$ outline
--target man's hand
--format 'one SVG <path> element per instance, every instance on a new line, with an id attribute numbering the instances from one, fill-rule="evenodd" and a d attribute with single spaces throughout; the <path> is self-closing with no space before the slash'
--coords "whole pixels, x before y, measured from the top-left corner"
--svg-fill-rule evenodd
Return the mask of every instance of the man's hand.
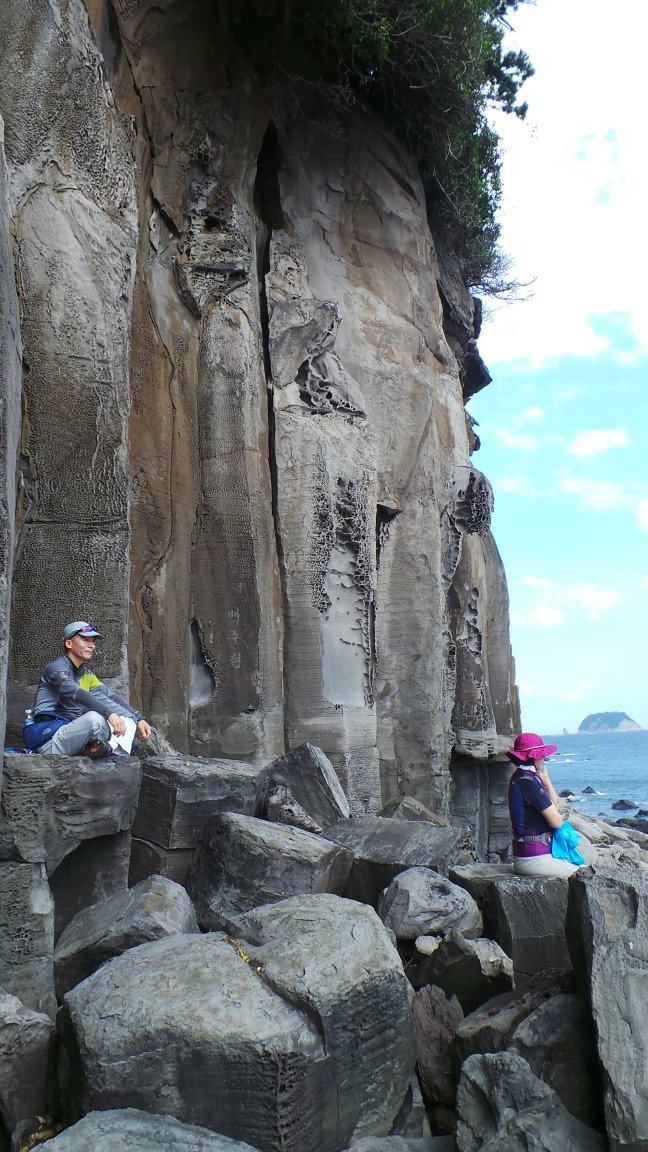
<path id="1" fill-rule="evenodd" d="M 137 724 L 137 731 L 141 739 L 148 740 L 151 734 L 151 728 L 147 721 L 142 718 Z"/>
<path id="2" fill-rule="evenodd" d="M 113 713 L 108 716 L 107 721 L 112 728 L 115 735 L 120 736 L 124 734 L 126 730 L 125 719 L 116 713 Z"/>

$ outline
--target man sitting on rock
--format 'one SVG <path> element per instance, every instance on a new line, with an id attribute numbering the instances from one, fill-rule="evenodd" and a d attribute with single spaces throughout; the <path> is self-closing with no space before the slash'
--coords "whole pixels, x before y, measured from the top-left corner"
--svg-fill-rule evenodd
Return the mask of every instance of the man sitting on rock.
<path id="1" fill-rule="evenodd" d="M 41 754 L 72 756 L 82 754 L 98 758 L 113 752 L 109 742 L 112 735 L 121 736 L 126 732 L 125 717 L 134 720 L 139 738 L 147 741 L 152 731 L 147 721 L 118 694 L 109 690 L 86 665 L 94 656 L 97 640 L 102 634 L 88 622 L 78 620 L 66 625 L 63 631 L 64 655 L 49 663 L 43 671 L 37 691 L 34 707 L 34 723 L 24 727 L 24 738 L 26 747 Z"/>

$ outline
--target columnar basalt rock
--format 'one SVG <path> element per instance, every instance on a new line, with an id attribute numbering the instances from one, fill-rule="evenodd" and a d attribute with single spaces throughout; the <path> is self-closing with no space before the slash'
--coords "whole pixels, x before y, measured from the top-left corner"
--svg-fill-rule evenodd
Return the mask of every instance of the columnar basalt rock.
<path id="1" fill-rule="evenodd" d="M 13 259 L 9 236 L 10 220 L 6 186 L 7 176 L 4 149 L 4 122 L 0 113 L 0 665 L 3 671 L 0 675 L 0 734 L 4 734 L 5 716 L 6 669 L 9 651 L 10 606 L 14 540 L 15 477 L 19 438 L 21 373 L 21 338 Z M 0 764 L 0 791 L 2 783 L 2 768 Z"/>
<path id="2" fill-rule="evenodd" d="M 307 740 L 322 748 L 345 786 L 355 815 L 373 811 L 409 792 L 446 819 L 453 803 L 449 766 L 452 748 L 478 760 L 498 751 L 517 725 L 504 576 L 489 531 L 492 500 L 488 483 L 471 464 L 464 399 L 488 381 L 475 346 L 479 312 L 446 256 L 440 264 L 428 226 L 421 180 L 407 151 L 362 109 L 335 107 L 311 87 L 263 87 L 207 0 L 86 0 L 11 0 L 0 34 L 0 113 L 6 119 L 7 193 L 3 230 L 16 238 L 2 259 L 16 273 L 22 322 L 24 414 L 12 621 L 11 698 L 23 706 L 66 618 L 99 617 L 106 635 L 100 671 L 125 683 L 127 633 L 132 695 L 180 751 L 262 764 Z M 10 358 L 14 379 L 20 335 L 16 330 Z M 8 455 L 15 453 L 15 426 L 9 420 Z"/>

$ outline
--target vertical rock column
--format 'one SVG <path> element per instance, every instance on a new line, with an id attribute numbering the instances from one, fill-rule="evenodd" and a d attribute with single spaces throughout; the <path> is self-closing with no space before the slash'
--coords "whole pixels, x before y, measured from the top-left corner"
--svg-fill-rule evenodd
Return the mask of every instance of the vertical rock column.
<path id="1" fill-rule="evenodd" d="M 0 738 L 4 738 L 5 714 L 6 673 L 9 644 L 10 601 L 14 538 L 15 477 L 20 418 L 20 399 L 21 345 L 13 262 L 9 239 L 9 218 L 6 194 L 6 168 L 4 154 L 4 123 L 0 115 Z M 2 760 L 0 756 L 0 791 L 2 779 Z"/>
<path id="2" fill-rule="evenodd" d="M 227 44 L 215 9 L 197 0 L 184 3 L 121 0 L 116 6 L 123 46 L 130 62 L 150 154 L 140 169 L 141 217 L 149 232 L 141 243 L 136 299 L 144 325 L 133 341 L 133 373 L 137 383 L 136 409 L 146 424 L 133 430 L 135 482 L 133 599 L 137 616 L 135 647 L 141 646 L 138 671 L 154 717 L 159 716 L 174 743 L 193 753 L 264 760 L 283 751 L 282 626 L 268 454 L 268 406 L 263 361 L 253 197 L 256 161 L 265 128 L 265 111 L 252 82 L 232 82 Z"/>
<path id="3" fill-rule="evenodd" d="M 5 115 L 9 194 L 22 322 L 23 364 L 23 415 L 20 504 L 13 595 L 11 676 L 21 684 L 34 684 L 45 658 L 55 655 L 63 623 L 76 616 L 99 620 L 105 633 L 101 663 L 103 675 L 125 678 L 129 567 L 128 466 L 129 358 L 133 257 L 135 243 L 133 161 L 127 129 L 115 110 L 82 0 L 12 0 L 12 12 L 0 31 L 0 109 Z"/>

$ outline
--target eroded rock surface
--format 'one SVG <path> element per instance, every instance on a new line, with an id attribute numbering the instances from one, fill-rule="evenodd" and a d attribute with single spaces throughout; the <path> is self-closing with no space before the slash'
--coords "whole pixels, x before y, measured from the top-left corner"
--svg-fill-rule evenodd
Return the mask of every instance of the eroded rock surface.
<path id="1" fill-rule="evenodd" d="M 472 460 L 463 400 L 488 379 L 475 346 L 480 313 L 448 259 L 441 264 L 429 228 L 420 177 L 404 147 L 359 108 L 334 108 L 310 88 L 264 87 L 229 39 L 217 7 L 207 1 L 7 0 L 0 35 L 0 115 L 5 119 L 6 189 L 1 215 L 3 376 L 8 385 L 1 440 L 7 466 L 0 490 L 11 514 L 17 445 L 17 366 L 23 352 L 23 426 L 15 572 L 10 572 L 11 541 L 3 543 L 0 595 L 5 632 L 13 574 L 11 667 L 12 731 L 16 733 L 42 664 L 55 653 L 62 623 L 81 614 L 102 624 L 101 674 L 124 685 L 160 731 L 181 752 L 264 764 L 307 740 L 329 756 L 356 813 L 373 812 L 408 791 L 446 819 L 451 805 L 449 765 L 452 748 L 478 758 L 502 749 L 517 726 L 504 575 L 489 532 L 493 493 Z"/>
<path id="2" fill-rule="evenodd" d="M 107 964 L 66 995 L 61 1020 L 68 1059 L 63 1067 L 65 1089 L 77 1115 L 95 1109 L 134 1107 L 159 1112 L 245 1140 L 265 1151 L 294 1148 L 296 1152 L 338 1152 L 355 1134 L 387 1134 L 404 1100 L 414 1066 L 415 1053 L 406 977 L 386 931 L 373 911 L 334 897 L 319 896 L 259 909 L 247 918 L 235 940 L 215 933 L 200 936 L 176 936 L 137 947 Z"/>

